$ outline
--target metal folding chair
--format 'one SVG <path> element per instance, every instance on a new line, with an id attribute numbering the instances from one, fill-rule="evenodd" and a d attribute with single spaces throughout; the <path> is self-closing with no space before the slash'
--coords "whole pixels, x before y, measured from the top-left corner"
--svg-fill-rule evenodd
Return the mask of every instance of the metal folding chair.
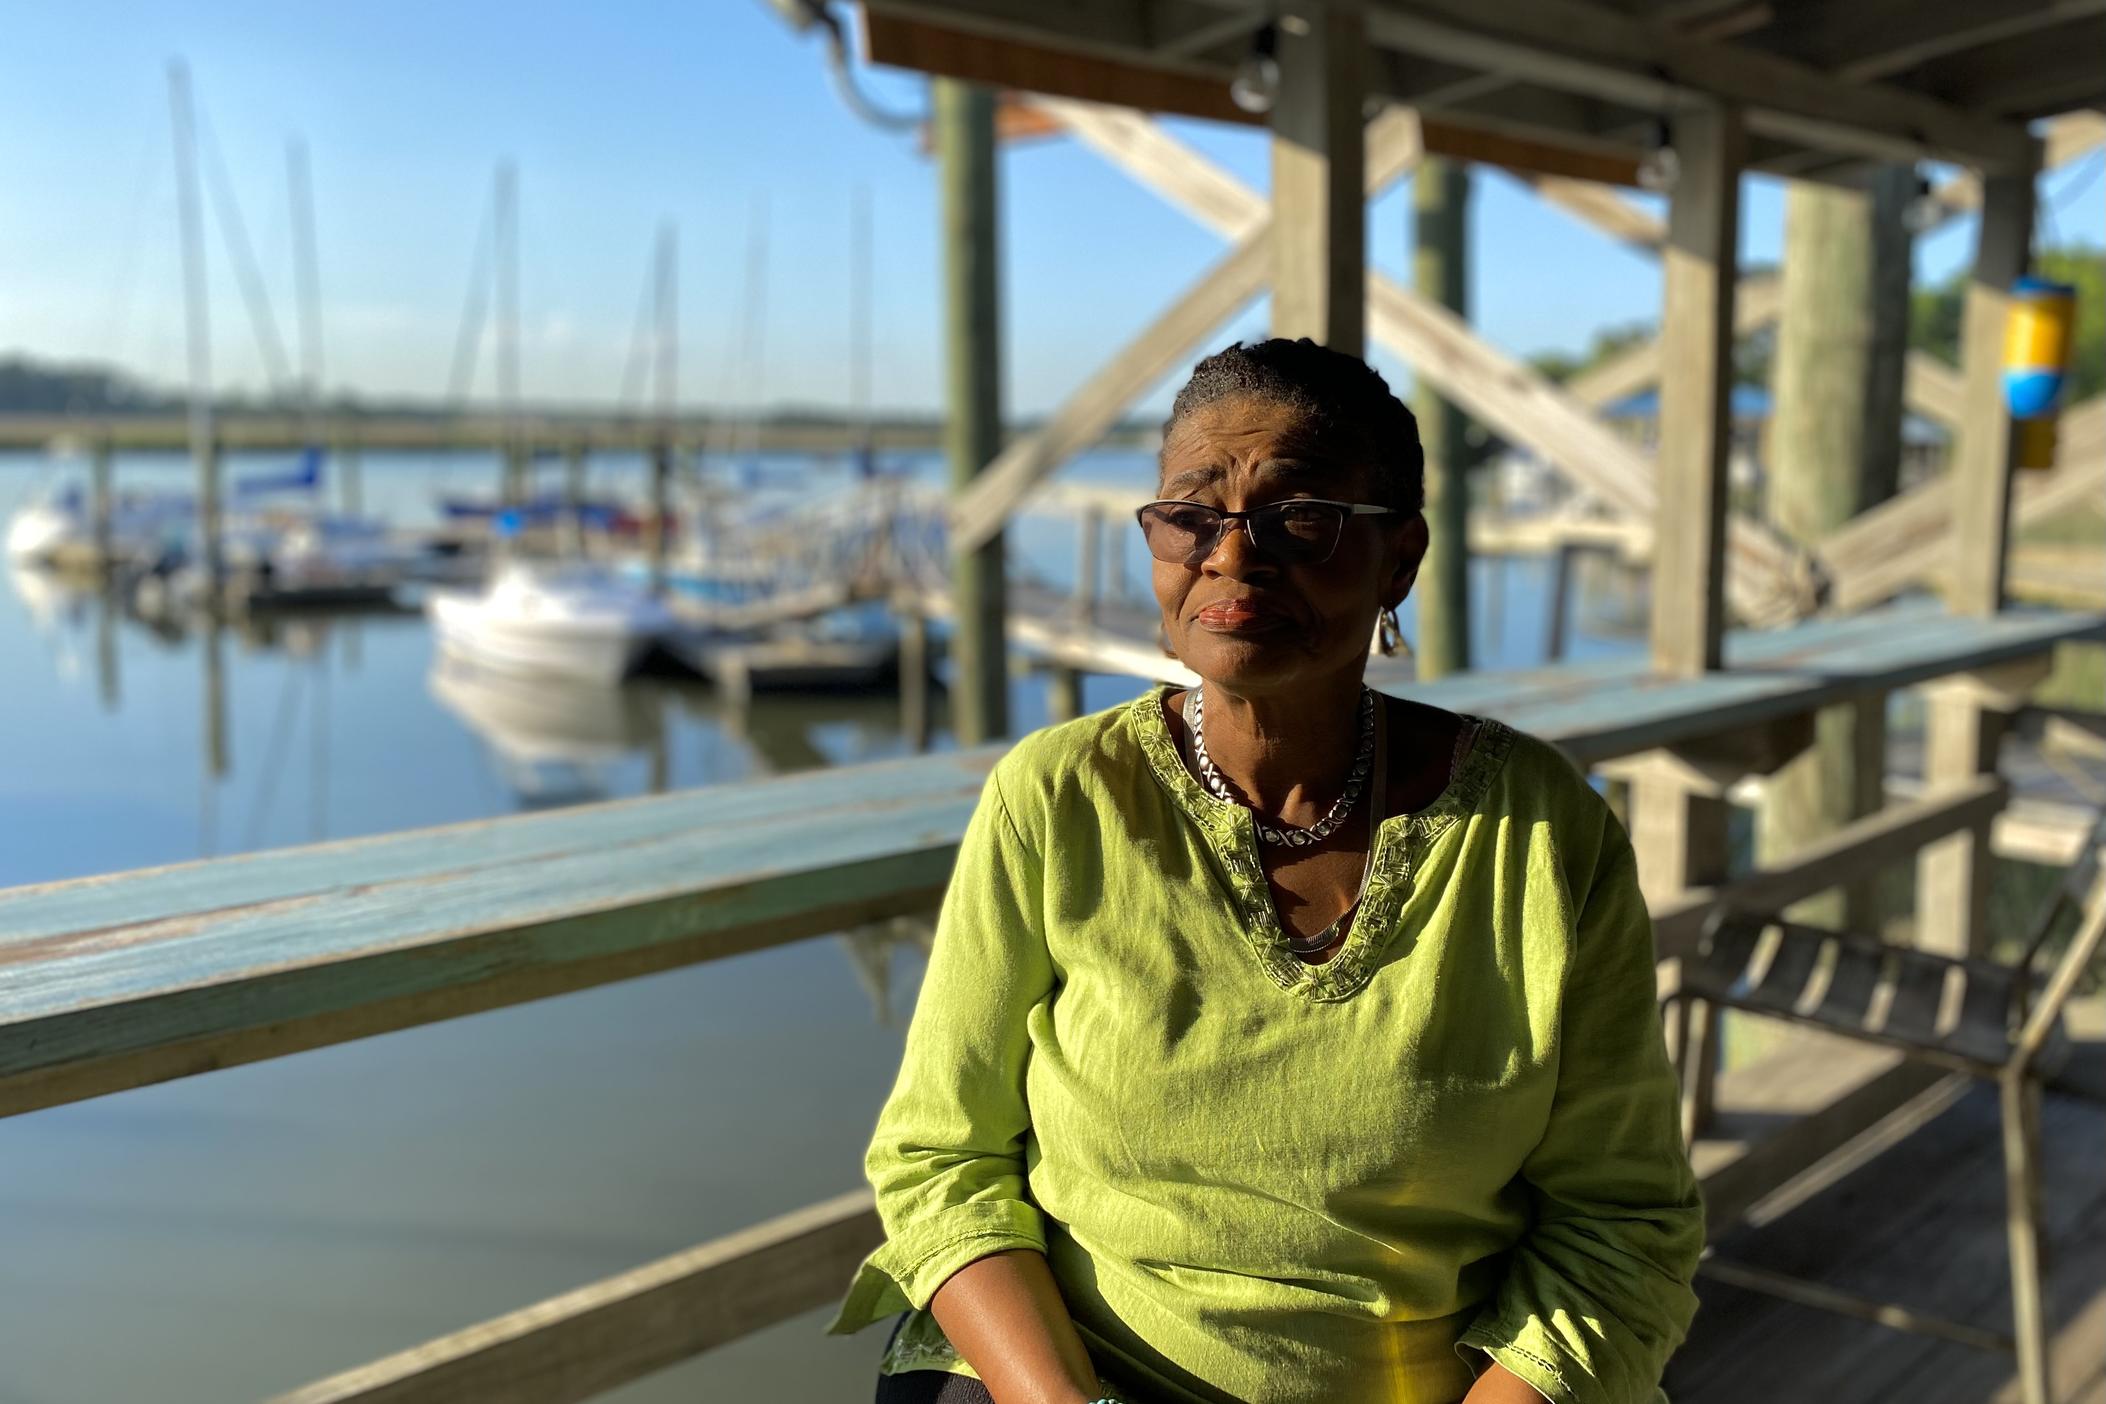
<path id="1" fill-rule="evenodd" d="M 2009 965 L 1983 959 L 1946 957 L 1726 906 L 1714 912 L 1695 953 L 1684 959 L 1677 999 L 1697 999 L 1896 1049 L 1906 1056 L 1996 1083 L 2001 1100 L 2014 1329 L 2010 1337 L 1774 1273 L 1706 1260 L 1707 1275 L 1789 1299 L 1976 1346 L 2016 1350 L 2025 1404 L 2050 1404 L 2047 1319 L 2040 1224 L 2039 1103 L 2042 1078 L 2052 1076 L 2069 1051 L 2061 1015 L 2085 970 L 2106 942 L 2106 883 L 2098 883 L 2097 852 L 2106 831 L 2106 810 L 2100 810 L 2079 855 L 2036 917 L 2020 959 Z M 2060 916 L 2072 907 L 2080 912 L 2078 931 L 2058 963 L 2044 975 L 2035 968 Z M 1681 1064 L 1685 1080 L 1697 1075 L 1686 1059 Z"/>

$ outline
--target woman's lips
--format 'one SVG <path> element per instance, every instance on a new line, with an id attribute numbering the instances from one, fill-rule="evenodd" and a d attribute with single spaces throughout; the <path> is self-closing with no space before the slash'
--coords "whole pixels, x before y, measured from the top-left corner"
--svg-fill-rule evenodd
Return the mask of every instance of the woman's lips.
<path id="1" fill-rule="evenodd" d="M 1280 627 L 1290 621 L 1283 611 L 1269 605 L 1249 599 L 1216 601 L 1204 607 L 1195 615 L 1195 622 L 1202 628 L 1221 633 L 1256 633 Z"/>

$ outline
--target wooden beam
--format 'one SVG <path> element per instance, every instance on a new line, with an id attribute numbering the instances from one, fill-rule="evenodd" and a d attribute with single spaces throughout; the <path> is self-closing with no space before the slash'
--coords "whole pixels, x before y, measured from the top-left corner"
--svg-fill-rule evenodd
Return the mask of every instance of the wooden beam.
<path id="1" fill-rule="evenodd" d="M 1671 198 L 1661 347 L 1664 361 L 1657 456 L 1659 485 L 1650 650 L 1655 670 L 1673 676 L 1693 676 L 1723 665 L 1724 571 L 1734 297 L 1739 229 L 1739 188 L 1746 135 L 1737 109 L 1715 108 L 1685 115 L 1678 127 L 1681 174 Z"/>
<path id="2" fill-rule="evenodd" d="M 1289 10 L 1302 23 L 1280 37 L 1280 89 L 1272 114 L 1272 331 L 1277 337 L 1304 337 L 1356 357 L 1364 354 L 1366 311 L 1365 203 L 1362 176 L 1364 164 L 1365 30 L 1358 12 L 1306 3 Z"/>
<path id="3" fill-rule="evenodd" d="M 1666 242 L 1665 222 L 1637 207 L 1603 183 L 1554 177 L 1538 177 L 1529 182 L 1541 197 L 1618 241 L 1648 252 L 1656 252 Z"/>
<path id="4" fill-rule="evenodd" d="M 1902 803 L 1889 805 L 1821 837 L 1777 860 L 1717 885 L 1682 888 L 1649 902 L 1659 957 L 1665 961 L 1693 953 L 1711 914 L 1720 907 L 1749 912 L 1775 911 L 1909 860 L 1927 846 L 1950 836 L 1987 827 L 2009 802 L 2009 786 L 1999 775 L 1976 775 Z"/>
<path id="5" fill-rule="evenodd" d="M 1956 532 L 1953 584 L 1947 602 L 1958 613 L 1993 615 L 2003 605 L 2015 435 L 2003 388 L 2003 350 L 2011 287 L 2027 268 L 2034 219 L 2035 169 L 1991 176 L 1985 181 L 1982 219 L 1974 270 L 1966 292 L 1961 347 L 1966 401 L 1952 460 Z"/>
<path id="6" fill-rule="evenodd" d="M 1261 292 L 1273 259 L 1270 230 L 1263 227 L 1239 243 L 1159 317 L 1109 359 L 1051 415 L 1041 429 L 1013 440 L 951 505 L 948 528 L 954 550 L 971 549 L 997 534 L 1006 520 L 1048 475 L 1101 437 L 1140 394 L 1189 359 L 1201 341 Z"/>
<path id="7" fill-rule="evenodd" d="M 1160 61 L 1142 63 L 957 28 L 896 14 L 890 6 L 863 4 L 864 51 L 872 64 L 905 68 L 997 88 L 1058 95 L 1085 101 L 1123 104 L 1145 109 L 1243 124 L 1254 120 L 1232 102 L 1225 79 L 1217 74 L 1162 66 Z"/>
<path id="8" fill-rule="evenodd" d="M 1848 612 L 1875 604 L 1952 566 L 1955 556 L 1953 510 L 1954 476 L 1949 471 L 1865 513 L 1822 540 L 1816 553 L 1830 579 L 1829 607 Z M 2022 474 L 2016 486 L 2013 516 L 2022 527 L 2106 496 L 2106 395 L 2071 409 L 2063 417 L 2058 465 L 2050 474 Z"/>
<path id="9" fill-rule="evenodd" d="M 269 1404 L 449 1404 L 469 1400 L 524 1404 L 574 1404 L 835 1301 L 863 1257 L 886 1237 L 870 1192 L 858 1189 L 277 1396 Z"/>
<path id="10" fill-rule="evenodd" d="M 1586 0 L 1508 0 L 1493 6 L 1478 0 L 1375 0 L 1369 11 L 1370 34 L 1385 45 L 1656 110 L 1673 110 L 1689 103 L 1721 101 L 1745 106 L 1749 131 L 1898 161 L 1931 155 L 1986 169 L 2011 169 L 2025 162 L 2027 137 L 2021 127 L 1983 118 L 1907 90 L 1848 83 L 1791 60 L 1688 36 Z"/>
<path id="11" fill-rule="evenodd" d="M 2047 29 L 2038 29 L 1930 61 L 1909 74 L 1910 83 L 1947 95 L 1953 101 L 1983 112 L 2020 117 L 2106 101 L 2106 4 L 2091 14 Z"/>
<path id="12" fill-rule="evenodd" d="M 1157 47 L 1145 63 L 928 22 L 866 5 L 862 8 L 868 61 L 1044 97 L 1117 106 L 1147 112 L 1164 112 L 1248 126 L 1265 126 L 1266 119 L 1238 108 L 1229 97 L 1230 67 L 1206 63 L 1180 37 Z M 1539 124 L 1526 133 L 1509 130 L 1496 118 L 1477 120 L 1461 115 L 1427 122 L 1425 138 L 1436 153 L 1521 171 L 1626 185 L 1635 184 L 1636 156 L 1581 142 L 1561 142 Z M 1264 20 L 1266 11 L 1222 18 L 1216 25 L 1244 34 Z M 1216 26 L 1196 26 L 1195 38 L 1213 33 Z M 1159 60 L 1177 61 L 1175 69 L 1153 66 Z M 1018 124 L 1024 135 L 1038 134 Z"/>
<path id="13" fill-rule="evenodd" d="M 1617 511 L 1649 521 L 1656 501 L 1652 466 L 1640 452 L 1534 371 L 1481 341 L 1455 316 L 1378 273 L 1368 279 L 1370 333 L 1448 396 L 1508 437 L 1537 450 Z M 1263 198 L 1138 114 L 1112 112 L 1092 105 L 1052 105 L 1083 141 L 1201 222 L 1228 236 L 1247 230 L 1266 215 Z M 1777 619 L 1795 554 L 1756 522 L 1734 521 L 1729 579 L 1736 605 L 1751 619 Z M 1392 109 L 1369 127 L 1369 190 L 1401 164 L 1385 153 L 1416 155 L 1408 115 Z"/>

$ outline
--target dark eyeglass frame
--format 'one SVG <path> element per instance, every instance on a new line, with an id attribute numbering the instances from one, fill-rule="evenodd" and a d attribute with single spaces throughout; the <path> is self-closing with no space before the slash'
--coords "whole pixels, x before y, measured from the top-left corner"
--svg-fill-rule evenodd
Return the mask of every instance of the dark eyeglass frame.
<path id="1" fill-rule="evenodd" d="M 1241 522 L 1254 550 L 1280 563 L 1300 565 L 1320 564 L 1332 557 L 1343 538 L 1346 522 L 1355 517 L 1409 515 L 1398 509 L 1373 504 L 1324 499 L 1290 498 L 1253 509 L 1231 512 L 1187 499 L 1157 499 L 1142 505 L 1135 514 L 1154 558 L 1189 567 L 1197 566 L 1217 550 L 1234 522 Z M 1314 555 L 1277 550 L 1261 538 L 1261 531 L 1272 536 L 1276 527 L 1260 527 L 1259 518 L 1275 525 L 1283 521 L 1288 511 L 1314 506 L 1338 509 L 1337 528 L 1328 547 Z M 1218 519 L 1214 533 L 1182 558 L 1157 555 L 1148 534 L 1149 513 L 1155 508 L 1195 509 L 1213 514 Z"/>

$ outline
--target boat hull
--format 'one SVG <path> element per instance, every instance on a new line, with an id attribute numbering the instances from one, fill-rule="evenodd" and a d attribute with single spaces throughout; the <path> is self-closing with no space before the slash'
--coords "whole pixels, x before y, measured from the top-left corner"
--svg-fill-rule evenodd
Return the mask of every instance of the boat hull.
<path id="1" fill-rule="evenodd" d="M 655 639 L 619 621 L 594 619 L 533 621 L 503 616 L 489 609 L 480 597 L 458 592 L 437 592 L 426 603 L 440 649 L 451 656 L 482 667 L 515 674 L 562 677 L 607 683 L 617 682 L 634 671 Z"/>

